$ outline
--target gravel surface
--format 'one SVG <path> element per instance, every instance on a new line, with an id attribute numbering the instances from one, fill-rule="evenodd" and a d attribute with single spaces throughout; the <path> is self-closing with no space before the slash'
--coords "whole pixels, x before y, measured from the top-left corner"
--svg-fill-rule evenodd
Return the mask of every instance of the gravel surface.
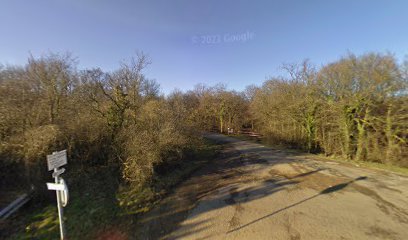
<path id="1" fill-rule="evenodd" d="M 193 174 L 191 178 L 180 185 L 153 210 L 143 217 L 134 237 L 140 239 L 288 239 L 292 240 L 309 239 L 408 239 L 408 178 L 395 174 L 355 167 L 323 160 L 308 154 L 302 154 L 266 147 L 260 144 L 244 141 L 218 134 L 208 134 L 206 137 L 226 146 L 220 156 Z"/>

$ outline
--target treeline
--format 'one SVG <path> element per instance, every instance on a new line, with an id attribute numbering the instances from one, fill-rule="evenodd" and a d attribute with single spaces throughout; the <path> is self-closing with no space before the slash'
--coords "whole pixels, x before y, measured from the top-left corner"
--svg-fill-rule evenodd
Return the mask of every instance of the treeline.
<path id="1" fill-rule="evenodd" d="M 237 129 L 250 128 L 263 134 L 271 141 L 278 144 L 284 144 L 303 149 L 310 152 L 320 152 L 329 155 L 337 155 L 349 159 L 378 162 L 408 167 L 408 63 L 399 64 L 391 54 L 384 54 L 370 53 L 360 56 L 350 54 L 334 62 L 317 69 L 311 65 L 309 61 L 305 61 L 299 64 L 287 64 L 283 66 L 287 73 L 288 77 L 276 77 L 264 82 L 262 86 L 250 86 L 243 92 L 227 91 L 224 86 L 206 87 L 201 85 L 183 95 L 188 101 L 192 119 L 206 130 L 216 129 L 221 132 L 226 132 L 227 127 Z"/>
<path id="2" fill-rule="evenodd" d="M 157 168 L 164 162 L 178 162 L 198 141 L 195 124 L 189 118 L 186 103 L 176 94 L 166 97 L 160 94 L 159 83 L 145 77 L 142 72 L 151 63 L 145 55 L 139 54 L 127 62 L 123 62 L 117 70 L 110 72 L 105 72 L 98 68 L 78 71 L 76 60 L 69 54 L 50 54 L 37 58 L 31 56 L 25 66 L 8 66 L 0 68 L 0 178 L 2 185 L 19 185 L 23 182 L 35 185 L 40 188 L 44 187 L 45 177 L 49 178 L 46 168 L 45 155 L 66 148 L 69 154 L 69 167 L 72 171 L 97 166 L 107 166 L 118 169 L 124 181 L 135 188 L 150 182 Z"/>
<path id="3" fill-rule="evenodd" d="M 285 67 L 291 77 L 287 79 L 271 79 L 258 89 L 251 103 L 251 112 L 259 124 L 258 129 L 278 140 L 293 144 L 313 152 L 323 152 L 328 155 L 339 155 L 349 159 L 363 160 L 408 166 L 408 119 L 407 64 L 399 65 L 393 56 L 372 53 L 360 56 L 350 55 L 323 67 L 317 71 L 306 61 L 298 65 L 289 65 Z"/>
<path id="4" fill-rule="evenodd" d="M 307 61 L 297 64 L 285 64 L 288 77 L 278 77 L 265 81 L 262 86 L 250 86 L 243 92 L 231 91 L 222 85 L 211 86 L 197 85 L 193 90 L 185 92 L 175 91 L 167 96 L 161 95 L 158 83 L 144 76 L 143 71 L 150 63 L 147 57 L 141 53 L 127 62 L 123 62 L 117 70 L 107 73 L 99 69 L 78 70 L 76 61 L 70 54 L 51 54 L 38 58 L 30 57 L 26 66 L 8 66 L 0 68 L 0 176 L 2 183 L 19 182 L 7 176 L 22 175 L 32 183 L 38 180 L 40 186 L 45 182 L 38 177 L 46 175 L 45 156 L 53 151 L 67 148 L 70 155 L 70 165 L 85 169 L 89 166 L 112 166 L 118 168 L 123 180 L 136 188 L 151 181 L 157 171 L 162 171 L 168 163 L 180 161 L 198 142 L 199 132 L 215 130 L 226 134 L 228 127 L 237 131 L 243 128 L 250 128 L 261 133 L 270 141 L 328 155 L 337 155 L 349 159 L 379 162 L 408 167 L 408 63 L 401 64 L 390 54 L 369 53 L 361 56 L 349 55 L 317 69 Z"/>

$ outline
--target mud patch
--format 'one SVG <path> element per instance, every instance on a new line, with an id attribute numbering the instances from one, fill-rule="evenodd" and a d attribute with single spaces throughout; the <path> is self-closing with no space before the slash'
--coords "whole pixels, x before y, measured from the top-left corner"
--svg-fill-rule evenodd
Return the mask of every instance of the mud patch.
<path id="1" fill-rule="evenodd" d="M 299 169 L 300 168 L 295 169 L 292 164 L 288 164 L 284 163 L 286 164 L 280 164 L 276 165 L 271 169 L 268 171 L 269 175 L 274 177 L 276 176 L 280 176 L 289 179 L 293 178 L 299 174 L 301 174 L 304 172 Z"/>
<path id="2" fill-rule="evenodd" d="M 382 212 L 387 215 L 390 215 L 392 212 L 396 220 L 403 223 L 408 224 L 408 213 L 402 209 L 398 207 L 392 203 L 384 199 L 374 191 L 366 187 L 360 185 L 354 184 L 352 184 L 352 188 L 349 189 L 355 190 L 373 199 L 377 202 L 377 205 Z"/>
<path id="3" fill-rule="evenodd" d="M 244 209 L 239 202 L 237 203 L 238 202 L 234 199 L 236 198 L 240 195 L 239 194 L 236 190 L 238 189 L 235 187 L 229 189 L 229 194 L 230 194 L 229 198 L 225 199 L 225 203 L 234 207 L 234 214 L 230 221 L 229 222 L 229 228 L 232 229 L 236 228 L 236 227 L 240 226 L 240 216 Z"/>
<path id="4" fill-rule="evenodd" d="M 240 161 L 245 164 L 266 164 L 269 162 L 265 159 L 261 158 L 259 154 L 255 153 L 243 153 L 238 157 L 240 157 Z"/>
<path id="5" fill-rule="evenodd" d="M 291 223 L 293 223 L 296 217 L 297 216 L 293 216 L 293 220 L 292 218 L 291 220 L 289 215 L 286 215 L 286 219 L 284 225 L 287 231 L 290 240 L 301 240 L 301 236 L 299 232 L 293 227 Z"/>
<path id="6" fill-rule="evenodd" d="M 371 227 L 370 227 L 368 232 L 366 232 L 367 235 L 373 237 L 377 237 L 381 239 L 395 240 L 399 238 L 397 238 L 397 233 L 393 231 L 382 228 L 378 226 L 373 226 Z"/>
<path id="7" fill-rule="evenodd" d="M 317 172 L 312 175 L 303 176 L 298 178 L 297 180 L 300 181 L 299 186 L 300 187 L 308 188 L 320 191 L 324 190 L 330 187 L 345 183 L 346 182 L 350 179 L 339 177 L 330 176 Z"/>
<path id="8" fill-rule="evenodd" d="M 381 182 L 376 181 L 376 185 L 380 188 L 386 189 L 397 193 L 402 194 L 403 192 L 401 190 L 390 187 L 385 184 Z"/>
<path id="9" fill-rule="evenodd" d="M 99 240 L 109 239 L 112 240 L 127 240 L 130 238 L 125 233 L 118 229 L 114 228 L 109 228 L 111 229 L 106 229 L 97 233 L 94 237 L 94 239 Z"/>
<path id="10" fill-rule="evenodd" d="M 344 183 L 350 180 L 350 179 L 344 177 L 330 176 L 319 172 L 324 169 L 319 169 L 307 171 L 303 168 L 296 166 L 292 172 L 286 171 L 287 172 L 282 172 L 276 169 L 271 169 L 268 173 L 276 179 L 278 177 L 282 177 L 291 180 L 296 180 L 297 184 L 295 188 L 292 188 L 292 190 L 303 188 L 308 188 L 316 190 L 321 191 L 330 187 Z"/>
<path id="11" fill-rule="evenodd" d="M 229 229 L 233 229 L 240 226 L 241 225 L 240 218 L 241 213 L 245 210 L 244 209 L 239 203 L 235 205 L 234 204 L 235 211 L 233 216 L 229 222 Z"/>

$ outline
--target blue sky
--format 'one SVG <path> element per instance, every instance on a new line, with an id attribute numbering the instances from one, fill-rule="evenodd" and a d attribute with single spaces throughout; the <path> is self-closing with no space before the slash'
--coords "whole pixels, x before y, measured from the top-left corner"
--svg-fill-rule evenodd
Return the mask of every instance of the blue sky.
<path id="1" fill-rule="evenodd" d="M 408 1 L 342 0 L 322 1 L 306 0 L 266 1 L 153 1 L 55 0 L 6 0 L 1 2 L 0 13 L 0 64 L 25 64 L 30 52 L 36 57 L 49 52 L 72 52 L 79 61 L 78 69 L 99 67 L 107 71 L 113 70 L 119 66 L 119 62 L 129 58 L 137 51 L 142 51 L 150 56 L 152 63 L 145 72 L 147 77 L 156 79 L 160 84 L 165 94 L 176 88 L 183 90 L 190 89 L 198 83 L 214 84 L 225 83 L 231 89 L 241 90 L 250 84 L 261 84 L 267 77 L 284 74 L 280 68 L 282 63 L 293 63 L 308 58 L 318 66 L 337 59 L 349 51 L 358 54 L 374 51 L 379 52 L 391 52 L 401 61 L 408 52 Z M 249 36 L 244 42 L 241 35 Z"/>

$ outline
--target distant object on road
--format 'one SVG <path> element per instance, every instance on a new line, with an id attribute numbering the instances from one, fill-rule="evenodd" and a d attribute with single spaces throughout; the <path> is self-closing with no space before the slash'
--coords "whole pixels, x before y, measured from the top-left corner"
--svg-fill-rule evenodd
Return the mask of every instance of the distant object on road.
<path id="1" fill-rule="evenodd" d="M 246 135 L 251 137 L 262 138 L 262 134 L 258 133 L 255 132 L 250 129 L 242 129 L 240 132 L 241 134 Z"/>

